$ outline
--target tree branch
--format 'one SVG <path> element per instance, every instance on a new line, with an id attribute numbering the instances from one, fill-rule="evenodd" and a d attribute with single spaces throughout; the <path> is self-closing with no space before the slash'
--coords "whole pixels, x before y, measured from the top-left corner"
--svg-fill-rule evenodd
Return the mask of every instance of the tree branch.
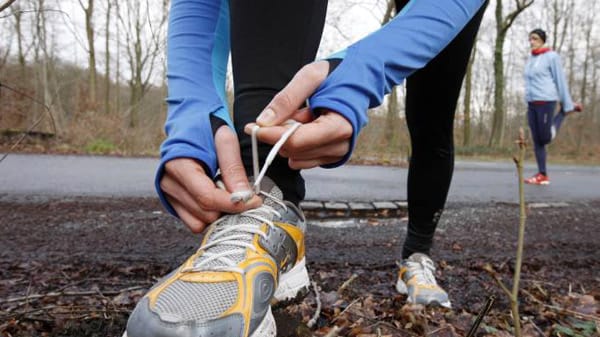
<path id="1" fill-rule="evenodd" d="M 7 2 L 1 5 L 0 6 L 0 12 L 1 12 L 6 9 L 13 3 L 17 0 L 7 0 Z"/>

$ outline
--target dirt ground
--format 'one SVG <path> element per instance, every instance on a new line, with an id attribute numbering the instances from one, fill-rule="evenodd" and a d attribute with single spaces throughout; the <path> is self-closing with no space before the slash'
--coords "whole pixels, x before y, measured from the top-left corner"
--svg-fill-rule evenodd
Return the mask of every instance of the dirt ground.
<path id="1" fill-rule="evenodd" d="M 180 263 L 198 247 L 201 237 L 189 233 L 185 228 L 163 212 L 155 199 L 74 198 L 65 200 L 56 200 L 43 197 L 14 197 L 0 194 L 0 336 L 120 336 L 134 304 L 155 281 Z M 494 277 L 511 287 L 517 234 L 518 210 L 517 205 L 499 204 L 449 204 L 440 224 L 432 257 L 439 263 L 437 279 L 450 294 L 453 309 L 429 308 L 405 304 L 405 296 L 395 293 L 396 264 L 407 223 L 402 217 L 349 219 L 343 222 L 326 221 L 309 214 L 309 227 L 307 235 L 307 256 L 311 277 L 317 288 L 296 304 L 276 307 L 275 314 L 280 336 L 465 336 L 477 314 L 491 295 L 497 298 L 475 336 L 511 336 L 512 326 L 509 301 Z M 598 336 L 600 329 L 600 200 L 559 207 L 529 208 L 520 298 L 524 336 Z"/>

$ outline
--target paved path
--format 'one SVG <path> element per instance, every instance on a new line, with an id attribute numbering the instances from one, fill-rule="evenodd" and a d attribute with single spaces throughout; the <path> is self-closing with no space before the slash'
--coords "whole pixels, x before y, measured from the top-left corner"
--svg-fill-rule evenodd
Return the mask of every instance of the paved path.
<path id="1" fill-rule="evenodd" d="M 36 155 L 21 155 L 11 154 L 0 165 L 0 196 L 24 195 L 61 196 L 154 196 L 153 177 L 158 160 L 154 158 L 136 158 Z M 381 201 L 394 200 L 406 200 L 406 187 L 407 169 L 371 166 L 352 166 L 348 165 L 334 170 L 314 169 L 303 172 L 307 182 L 307 200 Z M 455 202 L 517 202 L 516 172 L 513 162 L 500 163 L 486 162 L 457 162 L 449 200 Z M 529 201 L 545 201 L 550 202 L 600 200 L 600 166 L 567 166 L 550 164 L 551 186 L 526 186 L 526 196 Z M 526 167 L 526 175 L 531 175 L 535 170 L 534 164 L 528 163 Z"/>

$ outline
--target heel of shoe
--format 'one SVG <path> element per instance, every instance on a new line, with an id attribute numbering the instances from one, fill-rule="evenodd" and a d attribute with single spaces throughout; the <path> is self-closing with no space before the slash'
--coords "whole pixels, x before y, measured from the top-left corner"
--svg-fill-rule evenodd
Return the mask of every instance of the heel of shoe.
<path id="1" fill-rule="evenodd" d="M 276 324 L 271 308 L 269 308 L 266 315 L 261 323 L 257 328 L 249 337 L 276 337 L 277 333 Z"/>
<path id="2" fill-rule="evenodd" d="M 274 295 L 274 301 L 275 303 L 293 300 L 300 295 L 308 293 L 308 288 L 310 284 L 310 280 L 306 266 L 305 258 L 304 258 L 299 262 L 289 271 L 280 275 L 279 284 Z"/>

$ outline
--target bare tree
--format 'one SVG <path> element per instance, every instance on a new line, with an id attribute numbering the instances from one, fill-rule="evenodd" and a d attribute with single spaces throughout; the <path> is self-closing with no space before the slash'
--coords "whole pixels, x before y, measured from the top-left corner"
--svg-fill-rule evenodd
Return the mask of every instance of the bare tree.
<path id="1" fill-rule="evenodd" d="M 110 28 L 112 9 L 112 1 L 110 0 L 106 2 L 107 8 L 106 7 L 105 25 L 106 23 L 105 30 L 105 77 L 104 102 L 105 114 L 108 114 L 110 110 L 110 85 L 111 81 L 110 76 L 110 62 L 111 58 L 110 53 Z"/>
<path id="2" fill-rule="evenodd" d="M 495 12 L 496 24 L 496 36 L 494 52 L 494 75 L 495 79 L 494 106 L 494 111 L 491 135 L 489 141 L 490 146 L 496 147 L 502 144 L 504 137 L 506 112 L 505 114 L 504 89 L 505 80 L 504 69 L 504 45 L 509 28 L 512 26 L 515 20 L 525 9 L 533 4 L 534 0 L 515 0 L 516 8 L 507 15 L 503 14 L 504 9 L 502 0 L 496 0 L 496 8 Z"/>
<path id="3" fill-rule="evenodd" d="M 78 1 L 85 14 L 85 27 L 88 45 L 88 72 L 89 76 L 88 83 L 88 106 L 95 107 L 97 100 L 96 96 L 98 91 L 96 89 L 97 85 L 96 56 L 95 49 L 95 36 L 93 19 L 94 9 L 94 0 L 87 0 L 87 6 L 80 0 Z"/>
<path id="4" fill-rule="evenodd" d="M 6 47 L 4 47 L 4 51 L 2 46 L 0 46 L 0 70 L 6 65 L 8 58 L 9 55 L 11 51 L 12 44 L 8 43 Z M 2 25 L 0 26 L 0 30 L 7 30 L 7 33 L 4 35 L 7 35 L 7 40 L 11 40 L 14 33 L 11 29 L 9 29 L 5 28 L 6 24 L 4 22 L 0 22 Z"/>
<path id="5" fill-rule="evenodd" d="M 164 47 L 164 29 L 167 19 L 167 13 L 168 1 L 162 0 L 162 10 L 160 17 L 156 21 L 151 18 L 150 8 L 155 6 L 151 5 L 149 0 L 129 0 L 121 2 L 125 5 L 124 11 L 119 11 L 119 20 L 124 29 L 125 39 L 125 48 L 130 74 L 129 84 L 130 90 L 130 113 L 129 126 L 134 128 L 137 124 L 139 112 L 139 105 L 143 97 L 149 88 L 150 82 L 156 70 L 157 60 Z M 146 36 L 144 32 L 150 32 L 150 36 Z"/>
<path id="6" fill-rule="evenodd" d="M 19 2 L 11 8 L 12 15 L 14 18 L 14 23 L 17 41 L 17 49 L 18 57 L 17 55 L 19 66 L 20 74 L 24 79 L 25 73 L 25 55 L 23 43 L 22 22 L 22 13 L 21 8 Z"/>
<path id="7" fill-rule="evenodd" d="M 558 52 L 561 52 L 568 31 L 568 27 L 573 14 L 574 4 L 574 0 L 545 0 L 544 8 L 547 8 L 550 16 L 550 20 L 552 39 L 552 49 Z"/>
<path id="8" fill-rule="evenodd" d="M 581 84 L 579 97 L 583 105 L 588 105 L 588 79 L 593 57 L 592 35 L 595 19 L 596 2 L 591 2 L 589 10 L 586 12 L 582 27 L 585 44 L 585 48 L 584 57 L 581 74 L 582 74 Z M 578 152 L 582 149 L 583 140 L 585 132 L 579 132 L 577 142 L 577 150 Z M 582 119 L 583 123 L 591 122 L 593 119 L 591 114 L 586 114 Z"/>

